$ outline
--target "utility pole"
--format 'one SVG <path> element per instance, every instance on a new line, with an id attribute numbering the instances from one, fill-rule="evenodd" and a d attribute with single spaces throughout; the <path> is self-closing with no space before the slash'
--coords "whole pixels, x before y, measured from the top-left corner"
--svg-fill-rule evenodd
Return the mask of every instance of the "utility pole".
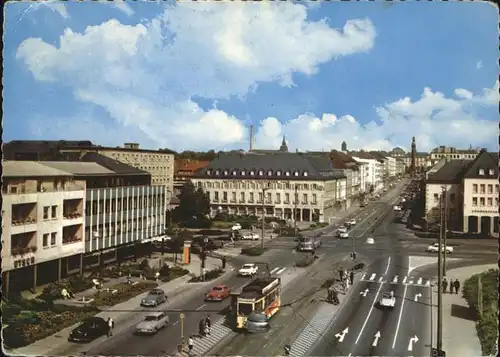
<path id="1" fill-rule="evenodd" d="M 442 202 L 443 192 L 441 198 L 439 202 L 440 220 L 440 225 L 438 247 L 438 287 L 437 285 L 438 291 L 438 311 L 437 334 L 437 350 L 440 351 L 442 350 L 442 282 L 443 278 L 442 261 L 442 245 L 443 233 L 442 235 L 443 221 Z"/>
<path id="2" fill-rule="evenodd" d="M 294 236 L 297 237 L 297 213 L 298 195 L 298 186 L 295 184 L 294 190 L 295 188 L 294 207 Z"/>
<path id="3" fill-rule="evenodd" d="M 181 332 L 181 336 L 180 353 L 181 357 L 184 355 L 184 317 L 185 317 L 184 313 L 181 313 L 180 316 Z"/>
<path id="4" fill-rule="evenodd" d="M 262 211 L 261 218 L 262 222 L 261 231 L 261 247 L 263 250 L 264 246 L 264 240 L 265 222 L 265 194 L 269 187 L 265 188 L 262 188 Z"/>
<path id="5" fill-rule="evenodd" d="M 444 197 L 443 196 L 444 204 L 444 214 L 443 212 L 444 219 L 444 223 L 443 242 L 444 247 L 443 252 L 443 276 L 446 277 L 446 257 L 447 237 L 447 222 L 448 218 L 447 197 L 447 187 L 443 185 L 444 189 L 444 193 L 443 191 Z"/>

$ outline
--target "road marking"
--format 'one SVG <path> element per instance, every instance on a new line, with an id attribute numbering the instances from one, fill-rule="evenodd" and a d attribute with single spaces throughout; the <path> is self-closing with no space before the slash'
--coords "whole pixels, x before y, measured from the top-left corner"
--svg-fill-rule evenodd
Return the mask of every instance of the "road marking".
<path id="1" fill-rule="evenodd" d="M 341 333 L 338 333 L 334 336 L 337 337 L 339 342 L 343 342 L 344 339 L 346 334 L 348 333 L 348 327 L 344 329 Z"/>
<path id="2" fill-rule="evenodd" d="M 392 283 L 397 283 L 398 281 L 398 276 L 396 275 L 393 279 Z"/>
<path id="3" fill-rule="evenodd" d="M 372 347 L 376 347 L 378 343 L 378 341 L 381 336 L 380 330 L 379 332 L 378 330 L 374 337 L 374 340 L 372 344 Z"/>
<path id="4" fill-rule="evenodd" d="M 360 280 L 364 280 L 366 276 L 366 273 L 364 273 L 361 278 Z"/>
<path id="5" fill-rule="evenodd" d="M 417 293 L 414 298 L 414 301 L 417 302 L 418 302 L 418 299 L 423 295 L 421 293 Z"/>
<path id="6" fill-rule="evenodd" d="M 413 338 L 412 336 L 409 341 L 408 347 L 408 351 L 412 351 L 413 347 L 413 344 L 419 341 L 418 337 L 415 334 Z"/>
<path id="7" fill-rule="evenodd" d="M 176 322 L 172 323 L 172 326 L 174 326 L 178 324 L 180 322 L 178 321 L 174 321 Z"/>
<path id="8" fill-rule="evenodd" d="M 200 310 L 207 305 L 205 304 L 203 304 L 197 308 L 196 309 L 195 311 L 199 311 Z"/>
<path id="9" fill-rule="evenodd" d="M 355 342 L 355 344 L 357 344 L 369 319 L 372 312 L 381 290 L 383 283 L 381 283 L 374 298 L 372 303 L 368 314 L 361 329 Z M 391 261 L 391 257 L 389 255 L 386 269 L 383 275 L 386 275 L 390 266 Z"/>
<path id="10" fill-rule="evenodd" d="M 401 283 L 406 284 L 407 279 L 406 275 L 403 279 L 403 282 Z"/>
<path id="11" fill-rule="evenodd" d="M 431 284 L 431 283 L 430 279 L 426 281 L 425 286 L 430 286 Z"/>
<path id="12" fill-rule="evenodd" d="M 276 274 L 280 274 L 286 270 L 286 266 L 285 268 L 283 268 L 276 272 Z"/>
<path id="13" fill-rule="evenodd" d="M 392 347 L 393 350 L 395 347 L 398 334 L 402 316 L 403 310 L 407 292 L 408 285 L 405 285 L 402 302 L 399 315 L 393 342 Z M 412 268 L 409 268 L 409 272 L 407 273 L 411 273 Z"/>
<path id="14" fill-rule="evenodd" d="M 409 280 L 408 284 L 413 284 L 414 280 L 411 276 L 411 278 Z"/>
<path id="15" fill-rule="evenodd" d="M 420 278 L 422 277 L 418 278 L 417 283 L 419 285 L 423 284 L 422 283 L 422 278 Z"/>
<path id="16" fill-rule="evenodd" d="M 383 279 L 383 276 L 379 277 L 379 278 L 378 282 L 381 283 Z"/>
<path id="17" fill-rule="evenodd" d="M 364 297 L 366 297 L 368 292 L 369 292 L 369 289 L 366 289 L 362 292 L 360 292 L 360 296 L 361 295 Z"/>
<path id="18" fill-rule="evenodd" d="M 376 275 L 376 273 L 372 273 L 369 279 L 371 281 L 373 281 L 375 279 Z"/>
<path id="19" fill-rule="evenodd" d="M 271 274 L 273 274 L 280 268 L 278 267 L 275 268 L 270 271 Z"/>

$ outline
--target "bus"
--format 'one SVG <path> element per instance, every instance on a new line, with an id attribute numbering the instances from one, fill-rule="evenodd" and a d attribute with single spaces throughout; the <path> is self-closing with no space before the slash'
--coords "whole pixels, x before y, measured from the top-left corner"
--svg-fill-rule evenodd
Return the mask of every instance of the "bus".
<path id="1" fill-rule="evenodd" d="M 281 279 L 274 277 L 258 277 L 244 285 L 239 292 L 231 292 L 231 298 L 232 324 L 235 330 L 240 330 L 245 328 L 247 317 L 253 312 L 257 312 L 264 313 L 269 319 L 279 311 L 281 302 Z"/>

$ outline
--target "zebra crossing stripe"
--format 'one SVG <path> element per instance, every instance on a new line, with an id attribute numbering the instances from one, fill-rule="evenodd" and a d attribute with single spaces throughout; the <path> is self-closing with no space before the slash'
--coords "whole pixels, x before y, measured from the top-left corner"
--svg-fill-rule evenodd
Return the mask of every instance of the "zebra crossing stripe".
<path id="1" fill-rule="evenodd" d="M 277 267 L 273 269 L 269 272 L 272 274 L 274 274 L 278 269 L 279 271 L 279 267 Z"/>
<path id="2" fill-rule="evenodd" d="M 380 276 L 378 282 L 381 283 L 383 279 L 383 276 Z"/>
<path id="3" fill-rule="evenodd" d="M 412 277 L 410 277 L 408 284 L 413 284 L 414 280 L 414 278 Z"/>
<path id="4" fill-rule="evenodd" d="M 418 285 L 422 285 L 422 278 L 418 278 L 417 283 Z"/>
<path id="5" fill-rule="evenodd" d="M 329 304 L 323 304 L 317 311 L 313 318 L 309 322 L 307 326 L 302 331 L 291 347 L 291 355 L 296 357 L 307 356 L 309 350 L 317 340 L 318 338 L 322 336 L 335 316 L 336 306 Z"/>
<path id="6" fill-rule="evenodd" d="M 365 280 L 366 274 L 367 273 L 363 274 L 360 280 Z"/>
<path id="7" fill-rule="evenodd" d="M 392 283 L 397 283 L 398 281 L 398 276 L 395 276 L 392 281 Z"/>
<path id="8" fill-rule="evenodd" d="M 286 269 L 286 267 L 285 267 L 281 269 L 276 272 L 276 274 L 280 274 L 284 272 Z"/>
<path id="9" fill-rule="evenodd" d="M 222 318 L 211 325 L 211 334 L 207 336 L 195 339 L 193 349 L 194 354 L 202 356 L 206 354 L 211 348 L 221 341 L 221 340 L 232 332 L 232 329 L 225 324 L 225 318 Z"/>
<path id="10" fill-rule="evenodd" d="M 406 284 L 407 279 L 406 275 L 403 279 L 403 282 L 401 283 Z"/>
<path id="11" fill-rule="evenodd" d="M 431 282 L 430 280 L 427 280 L 425 284 L 425 286 L 430 286 Z"/>
<path id="12" fill-rule="evenodd" d="M 368 280 L 373 281 L 375 279 L 376 275 L 376 273 L 372 273 L 370 279 Z"/>

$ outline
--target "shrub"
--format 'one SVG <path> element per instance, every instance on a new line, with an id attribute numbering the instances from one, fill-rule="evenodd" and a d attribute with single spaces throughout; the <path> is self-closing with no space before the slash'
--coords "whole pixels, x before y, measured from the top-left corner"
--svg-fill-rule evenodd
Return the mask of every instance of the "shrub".
<path id="1" fill-rule="evenodd" d="M 68 286 L 70 290 L 74 293 L 78 293 L 86 290 L 91 288 L 93 285 L 91 279 L 86 278 L 79 275 L 74 275 L 76 276 L 71 276 L 68 280 Z"/>
<path id="2" fill-rule="evenodd" d="M 294 237 L 295 235 L 295 229 L 292 227 L 285 227 L 280 230 L 281 229 L 275 229 L 276 233 L 280 234 L 280 236 L 287 237 Z M 300 229 L 297 229 L 297 233 L 299 230 Z"/>
<path id="3" fill-rule="evenodd" d="M 224 272 L 225 271 L 220 268 L 216 268 L 218 269 L 211 270 L 207 272 L 206 272 L 204 280 L 202 276 L 194 277 L 188 282 L 204 282 L 214 280 L 221 276 Z"/>
<path id="4" fill-rule="evenodd" d="M 253 256 L 259 256 L 263 254 L 267 251 L 267 248 L 255 247 L 251 247 L 249 248 L 243 248 L 241 249 L 241 253 L 242 255 Z"/>
<path id="5" fill-rule="evenodd" d="M 94 297 L 95 301 L 92 303 L 97 306 L 107 305 L 108 306 L 112 306 L 120 303 L 130 299 L 142 293 L 150 290 L 158 286 L 155 282 L 143 281 L 134 285 L 126 284 L 118 284 L 110 288 L 119 290 L 114 294 L 107 292 L 101 292 L 98 294 L 96 293 Z"/>
<path id="6" fill-rule="evenodd" d="M 159 271 L 161 277 L 168 277 L 170 273 L 170 267 L 166 264 L 165 263 Z"/>

